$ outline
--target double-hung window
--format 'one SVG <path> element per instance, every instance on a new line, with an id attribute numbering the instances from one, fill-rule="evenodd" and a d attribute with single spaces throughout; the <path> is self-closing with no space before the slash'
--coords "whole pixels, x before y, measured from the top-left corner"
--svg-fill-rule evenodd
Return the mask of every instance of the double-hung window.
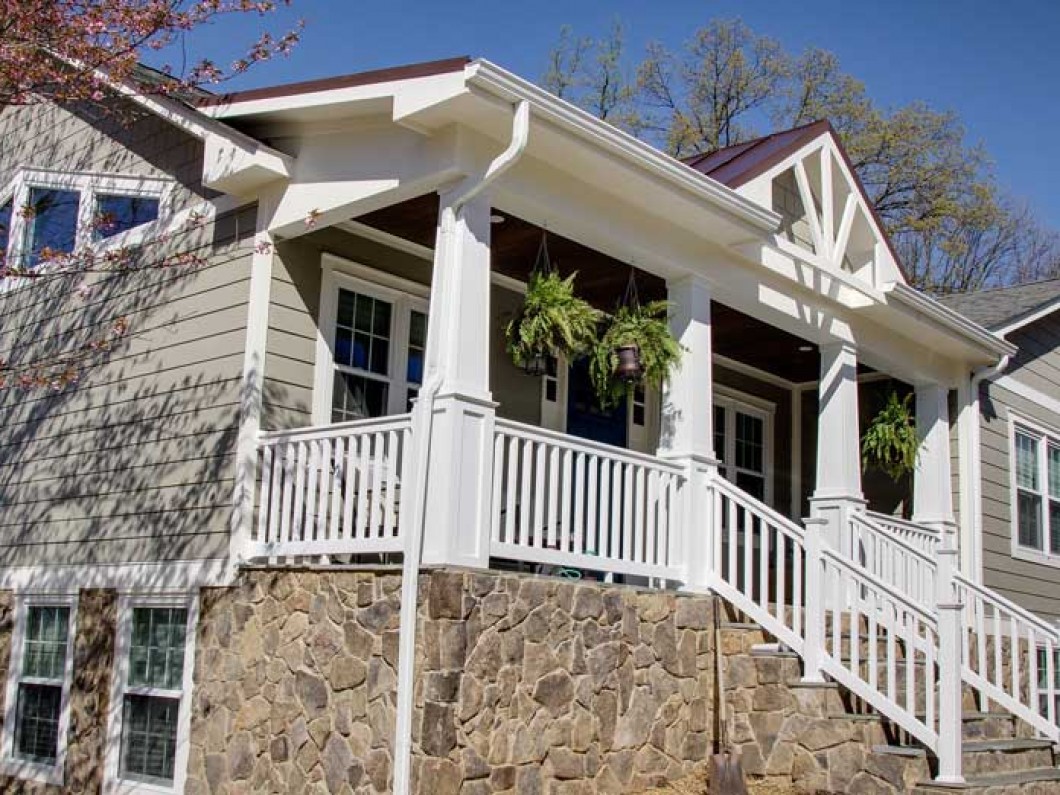
<path id="1" fill-rule="evenodd" d="M 172 186 L 171 180 L 135 176 L 79 173 L 69 174 L 41 169 L 21 169 L 7 186 L 0 186 L 0 257 L 9 265 L 32 270 L 87 245 L 104 241 L 146 226 L 160 218 Z"/>
<path id="2" fill-rule="evenodd" d="M 131 790 L 145 784 L 165 790 L 181 791 L 186 766 L 193 635 L 195 623 L 194 600 L 183 596 L 170 599 L 123 598 L 120 607 L 119 640 L 111 716 L 111 756 L 108 761 L 110 777 Z"/>
<path id="3" fill-rule="evenodd" d="M 1012 438 L 1014 473 L 1014 508 L 1015 540 L 1018 547 L 1045 555 L 1060 556 L 1060 438 L 1023 422 L 1015 424 Z"/>
<path id="4" fill-rule="evenodd" d="M 7 687 L 4 734 L 4 768 L 18 777 L 54 783 L 62 783 L 69 720 L 69 694 L 72 671 L 73 634 L 76 606 L 76 597 L 24 597 L 16 606 L 10 676 Z"/>
<path id="5" fill-rule="evenodd" d="M 371 281 L 372 276 L 387 281 L 386 275 L 344 263 L 339 271 L 329 267 L 330 256 L 325 261 L 322 301 L 322 323 L 326 344 L 318 349 L 317 396 L 317 420 L 322 423 L 347 421 L 409 412 L 419 390 L 424 375 L 427 329 L 426 289 L 419 285 L 399 283 L 396 278 L 389 278 L 390 285 Z M 359 275 L 354 277 L 347 272 L 352 269 Z"/>

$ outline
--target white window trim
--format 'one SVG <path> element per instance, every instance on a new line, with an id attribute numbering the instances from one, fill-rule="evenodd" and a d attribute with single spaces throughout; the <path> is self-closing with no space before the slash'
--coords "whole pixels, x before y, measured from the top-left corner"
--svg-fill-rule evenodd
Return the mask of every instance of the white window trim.
<path id="1" fill-rule="evenodd" d="M 8 238 L 7 262 L 21 262 L 25 252 L 28 231 L 26 221 L 20 210 L 28 204 L 31 189 L 38 188 L 79 191 L 80 195 L 77 227 L 75 239 L 75 251 L 91 251 L 98 253 L 121 247 L 138 245 L 161 231 L 172 214 L 176 183 L 173 179 L 133 175 L 93 172 L 65 172 L 36 168 L 20 168 L 0 190 L 0 207 L 10 200 L 13 206 Z M 102 240 L 94 240 L 92 236 L 92 223 L 97 211 L 97 198 L 100 194 L 155 198 L 159 201 L 158 219 Z M 0 289 L 8 291 L 32 280 L 15 277 L 0 279 Z"/>
<path id="2" fill-rule="evenodd" d="M 194 675 L 196 630 L 198 626 L 199 598 L 197 593 L 170 594 L 123 593 L 119 595 L 117 629 L 108 717 L 104 775 L 104 792 L 125 795 L 136 793 L 155 793 L 165 795 L 183 792 L 185 788 L 190 747 L 190 730 Z M 174 780 L 172 786 L 120 779 L 123 708 L 127 687 L 133 608 L 182 608 L 187 610 L 187 630 L 174 762 Z M 175 697 L 175 691 L 159 691 L 156 695 Z"/>
<path id="3" fill-rule="evenodd" d="M 390 415 L 406 413 L 405 396 L 409 385 L 406 378 L 408 349 L 407 342 L 411 311 L 428 314 L 430 287 L 358 263 L 326 253 L 322 255 L 322 274 L 314 374 L 314 386 L 312 420 L 315 425 L 331 425 L 331 408 L 335 369 L 333 354 L 339 289 L 345 288 L 392 304 L 390 335 L 388 409 Z"/>
<path id="4" fill-rule="evenodd" d="M 60 786 L 64 783 L 65 765 L 67 756 L 70 715 L 70 696 L 74 658 L 74 646 L 76 634 L 78 594 L 44 594 L 20 593 L 16 598 L 8 677 L 6 683 L 0 771 L 12 777 Z M 30 607 L 56 607 L 69 607 L 68 637 L 61 697 L 56 763 L 51 766 L 19 759 L 14 756 L 14 740 L 16 729 L 18 691 L 21 675 L 27 615 Z"/>
<path id="5" fill-rule="evenodd" d="M 759 473 L 748 470 L 742 470 L 754 475 L 764 477 L 764 503 L 773 506 L 775 473 L 774 462 L 774 439 L 773 432 L 776 407 L 773 402 L 726 387 L 715 384 L 713 388 L 713 407 L 720 407 L 726 409 L 726 418 L 735 417 L 735 411 L 760 419 L 763 423 L 763 472 Z M 732 423 L 728 423 L 725 432 L 726 451 L 715 451 L 715 455 L 724 468 L 734 472 L 738 469 L 733 462 L 735 451 L 735 427 L 727 427 Z M 731 482 L 735 483 L 735 477 Z"/>
<path id="6" fill-rule="evenodd" d="M 1013 558 L 1048 566 L 1060 568 L 1060 555 L 1049 551 L 1051 543 L 1049 521 L 1048 447 L 1050 442 L 1060 448 L 1060 430 L 1041 422 L 1029 419 L 1008 410 L 1009 495 L 1010 515 L 1009 519 L 1011 554 Z M 1016 434 L 1019 429 L 1038 437 L 1040 449 L 1038 465 L 1040 490 L 1043 549 L 1038 550 L 1019 544 L 1018 509 L 1018 479 L 1016 453 Z"/>

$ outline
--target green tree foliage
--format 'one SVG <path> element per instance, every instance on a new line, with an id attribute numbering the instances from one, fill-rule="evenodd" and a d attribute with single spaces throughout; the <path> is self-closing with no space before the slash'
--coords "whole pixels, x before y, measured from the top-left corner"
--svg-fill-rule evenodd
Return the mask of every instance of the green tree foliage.
<path id="1" fill-rule="evenodd" d="M 758 35 L 739 20 L 714 20 L 698 30 L 676 51 L 659 42 L 650 44 L 644 57 L 633 69 L 624 69 L 621 25 L 604 39 L 578 38 L 567 27 L 552 54 L 545 86 L 678 157 L 712 151 L 770 132 L 826 118 L 832 122 L 915 287 L 942 294 L 1060 274 L 1060 244 L 1054 231 L 1043 228 L 1028 210 L 1013 202 L 1000 191 L 983 147 L 969 143 L 958 115 L 917 102 L 888 109 L 875 104 L 861 81 L 843 71 L 835 54 L 815 47 L 800 53 L 788 53 L 773 39 Z M 600 103 L 601 96 L 622 98 Z"/>

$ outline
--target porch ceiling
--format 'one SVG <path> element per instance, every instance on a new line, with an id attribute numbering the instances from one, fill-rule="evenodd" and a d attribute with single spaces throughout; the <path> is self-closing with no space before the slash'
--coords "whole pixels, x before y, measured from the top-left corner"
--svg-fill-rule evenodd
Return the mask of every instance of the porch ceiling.
<path id="1" fill-rule="evenodd" d="M 816 345 L 720 303 L 712 301 L 713 349 L 718 354 L 794 382 L 814 381 L 819 377 L 819 357 Z M 578 271 L 578 293 L 602 310 L 612 310 L 621 299 L 628 281 L 629 265 L 562 236 L 550 232 L 548 239 L 550 258 L 563 275 Z M 493 225 L 491 235 L 492 267 L 499 273 L 525 283 L 535 260 L 541 240 L 542 228 L 499 210 L 505 221 Z M 436 234 L 438 199 L 437 194 L 428 194 L 358 217 L 359 222 L 427 248 L 433 248 Z M 667 293 L 664 279 L 637 268 L 636 279 L 638 294 L 642 300 L 664 299 Z"/>

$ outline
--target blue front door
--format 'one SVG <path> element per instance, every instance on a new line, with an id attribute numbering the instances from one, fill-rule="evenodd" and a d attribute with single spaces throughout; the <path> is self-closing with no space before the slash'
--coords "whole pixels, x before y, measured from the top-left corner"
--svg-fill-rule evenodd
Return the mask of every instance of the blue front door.
<path id="1" fill-rule="evenodd" d="M 625 402 L 613 409 L 606 411 L 599 409 L 589 376 L 588 360 L 583 359 L 574 363 L 570 368 L 568 383 L 567 431 L 571 435 L 624 448 L 627 444 L 627 408 Z"/>

